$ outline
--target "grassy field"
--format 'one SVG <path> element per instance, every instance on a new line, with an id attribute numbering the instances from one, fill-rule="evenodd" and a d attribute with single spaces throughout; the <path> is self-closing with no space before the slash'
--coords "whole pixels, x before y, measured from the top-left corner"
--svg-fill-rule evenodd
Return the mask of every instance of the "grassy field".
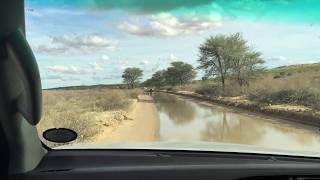
<path id="1" fill-rule="evenodd" d="M 43 90 L 43 117 L 38 126 L 37 126 L 40 137 L 44 130 L 51 128 L 61 128 L 61 127 L 73 129 L 78 133 L 78 139 L 75 141 L 84 143 L 90 142 L 95 135 L 100 132 L 102 127 L 112 127 L 117 125 L 127 118 L 127 113 L 141 91 L 138 89 L 129 90 L 125 89 L 105 89 L 77 90 Z M 57 144 L 50 143 L 42 139 L 47 144 L 50 146 L 56 146 Z"/>
<path id="2" fill-rule="evenodd" d="M 320 108 L 320 63 L 315 64 L 309 64 L 285 66 L 267 70 L 261 74 L 257 75 L 256 79 L 252 81 L 248 87 L 241 87 L 234 81 L 230 78 L 227 82 L 225 90 L 223 90 L 218 82 L 213 80 L 209 81 L 195 81 L 191 84 L 175 87 L 171 90 L 178 91 L 190 91 L 209 96 L 219 96 L 226 97 L 243 96 L 248 99 L 262 103 L 275 104 L 284 104 L 301 105 L 309 107 L 319 110 Z"/>

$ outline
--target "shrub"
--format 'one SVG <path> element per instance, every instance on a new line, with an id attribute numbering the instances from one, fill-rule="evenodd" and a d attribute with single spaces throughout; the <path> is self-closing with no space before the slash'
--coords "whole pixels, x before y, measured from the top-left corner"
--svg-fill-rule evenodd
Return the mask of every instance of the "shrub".
<path id="1" fill-rule="evenodd" d="M 299 104 L 309 106 L 316 108 L 320 108 L 320 97 L 317 93 L 309 91 L 305 89 L 283 89 L 276 91 L 269 90 L 263 89 L 265 90 L 260 90 L 253 92 L 249 93 L 249 98 L 256 100 L 260 102 L 273 103 L 282 103 L 295 104 Z"/>
<path id="2" fill-rule="evenodd" d="M 280 75 L 275 75 L 273 78 L 276 79 L 284 77 Z"/>
<path id="3" fill-rule="evenodd" d="M 206 85 L 201 86 L 195 90 L 196 93 L 201 94 L 207 96 L 220 96 L 224 94 L 224 93 L 221 87 L 216 85 L 210 85 L 204 84 Z"/>
<path id="4" fill-rule="evenodd" d="M 287 76 L 291 76 L 293 74 L 289 72 L 282 72 L 284 71 L 280 72 L 280 73 L 273 76 L 274 79 L 283 78 Z"/>

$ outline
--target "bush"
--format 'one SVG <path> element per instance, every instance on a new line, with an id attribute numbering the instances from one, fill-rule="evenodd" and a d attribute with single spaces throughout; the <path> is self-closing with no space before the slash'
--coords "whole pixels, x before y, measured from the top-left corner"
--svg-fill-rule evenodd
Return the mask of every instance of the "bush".
<path id="1" fill-rule="evenodd" d="M 319 94 L 309 91 L 305 89 L 283 89 L 276 91 L 269 90 L 263 89 L 265 90 L 260 90 L 253 92 L 249 93 L 249 98 L 255 100 L 262 102 L 271 103 L 280 103 L 295 104 L 299 104 L 309 106 L 316 108 L 320 108 L 320 98 Z"/>
<path id="2" fill-rule="evenodd" d="M 273 78 L 276 79 L 284 77 L 280 75 L 275 75 Z"/>
<path id="3" fill-rule="evenodd" d="M 280 73 L 273 76 L 274 79 L 283 78 L 287 76 L 291 76 L 293 74 L 289 72 L 282 72 L 284 71 L 280 72 Z"/>
<path id="4" fill-rule="evenodd" d="M 201 86 L 195 90 L 196 93 L 201 94 L 207 96 L 220 96 L 224 94 L 224 93 L 221 87 L 216 85 L 204 85 L 202 86 Z"/>

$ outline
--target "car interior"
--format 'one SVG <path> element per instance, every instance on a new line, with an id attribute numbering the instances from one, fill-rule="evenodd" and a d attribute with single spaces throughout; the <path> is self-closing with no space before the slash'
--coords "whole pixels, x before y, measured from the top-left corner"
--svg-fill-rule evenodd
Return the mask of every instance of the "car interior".
<path id="1" fill-rule="evenodd" d="M 68 180 L 75 179 L 79 180 L 96 179 L 174 179 L 228 179 L 232 180 L 243 179 L 292 179 L 302 180 L 320 179 L 320 158 L 274 155 L 267 155 L 248 153 L 206 152 L 171 150 L 150 150 L 138 149 L 134 150 L 114 149 L 110 150 L 94 149 L 58 149 L 54 150 L 47 147 L 41 142 L 35 126 L 41 120 L 42 100 L 42 92 L 40 76 L 35 57 L 25 37 L 25 31 L 24 0 L 1 0 L 0 5 L 0 123 L 0 179 L 37 179 L 46 180 L 55 179 Z"/>

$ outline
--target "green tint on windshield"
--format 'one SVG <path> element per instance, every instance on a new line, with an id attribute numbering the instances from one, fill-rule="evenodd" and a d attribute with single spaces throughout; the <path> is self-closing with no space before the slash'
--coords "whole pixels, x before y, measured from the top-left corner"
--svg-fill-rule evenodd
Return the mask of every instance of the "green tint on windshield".
<path id="1" fill-rule="evenodd" d="M 320 3 L 316 0 L 307 0 L 303 1 L 299 0 L 215 0 L 217 1 L 209 0 L 192 0 L 188 1 L 180 0 L 176 0 L 165 2 L 158 0 L 121 0 L 117 1 L 95 0 L 78 0 L 70 2 L 68 1 L 52 1 L 44 2 L 36 0 L 28 0 L 26 5 L 34 6 L 47 7 L 45 6 L 55 7 L 77 8 L 93 10 L 102 10 L 100 11 L 117 9 L 139 14 L 147 14 L 169 12 L 179 15 L 195 15 L 206 16 L 212 14 L 220 14 L 224 17 L 233 19 L 236 18 L 254 20 L 282 21 L 315 23 L 319 21 L 320 12 L 319 14 Z"/>

